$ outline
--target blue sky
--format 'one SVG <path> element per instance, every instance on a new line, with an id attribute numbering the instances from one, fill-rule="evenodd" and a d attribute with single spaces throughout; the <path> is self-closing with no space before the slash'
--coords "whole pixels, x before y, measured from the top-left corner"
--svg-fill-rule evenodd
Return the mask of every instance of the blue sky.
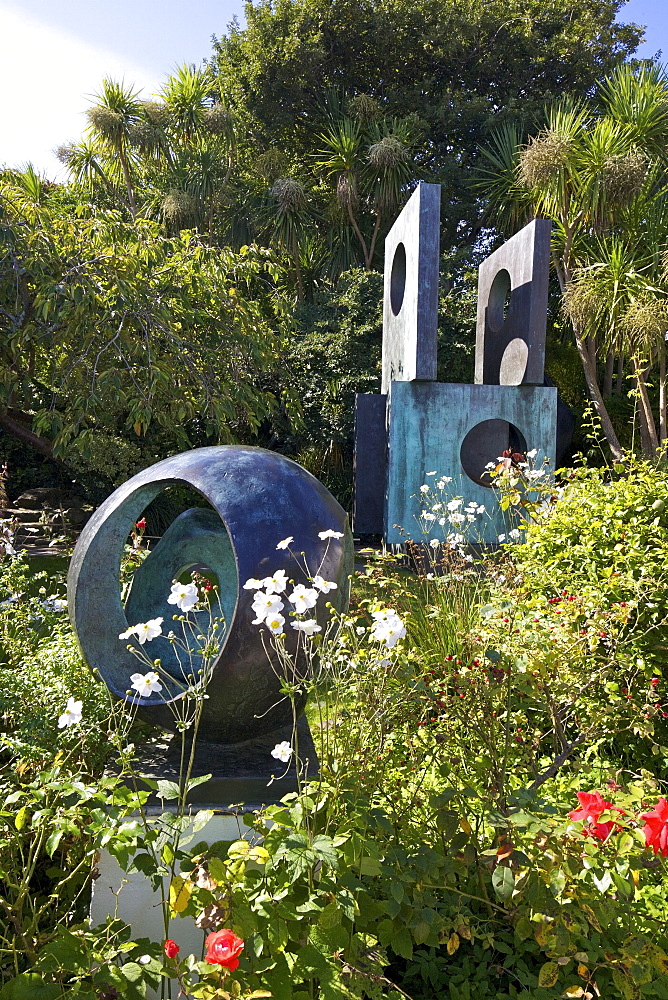
<path id="1" fill-rule="evenodd" d="M 182 62 L 198 63 L 211 54 L 211 35 L 221 35 L 234 16 L 243 19 L 243 0 L 0 0 L 0 165 L 20 166 L 28 160 L 53 179 L 63 175 L 52 151 L 60 144 L 79 137 L 85 126 L 85 110 L 105 75 L 132 82 L 148 96 L 155 93 L 169 71 Z M 617 19 L 647 24 L 647 40 L 638 54 L 649 57 L 662 49 L 668 63 L 668 0 L 629 0 Z"/>

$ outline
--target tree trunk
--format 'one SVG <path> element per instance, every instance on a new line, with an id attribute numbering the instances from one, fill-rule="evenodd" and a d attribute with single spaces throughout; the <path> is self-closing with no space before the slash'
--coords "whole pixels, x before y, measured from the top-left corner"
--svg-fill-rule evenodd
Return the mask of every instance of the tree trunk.
<path id="1" fill-rule="evenodd" d="M 614 458 L 623 462 L 624 454 L 616 434 L 599 388 L 595 365 L 591 364 L 590 354 L 585 343 L 576 330 L 574 330 L 576 344 L 581 360 L 589 393 L 601 422 L 602 429 Z"/>
<path id="2" fill-rule="evenodd" d="M 133 219 L 136 217 L 136 208 L 133 185 L 131 179 L 129 167 L 125 151 L 121 142 L 118 148 L 119 157 L 125 182 L 131 214 Z"/>
<path id="3" fill-rule="evenodd" d="M 624 357 L 623 353 L 620 353 L 617 363 L 615 394 L 621 395 L 623 387 L 624 377 Z"/>
<path id="4" fill-rule="evenodd" d="M 645 372 L 640 366 L 636 358 L 634 363 L 639 399 L 639 412 L 642 450 L 647 457 L 654 457 L 658 449 L 658 441 L 655 422 L 650 403 L 645 380 Z"/>
<path id="5" fill-rule="evenodd" d="M 614 353 L 612 347 L 607 351 L 603 388 L 603 396 L 606 398 L 612 395 L 612 389 L 614 366 Z"/>
<path id="6" fill-rule="evenodd" d="M 51 441 L 34 433 L 28 425 L 5 412 L 4 414 L 0 413 L 0 428 L 23 443 L 28 445 L 41 454 L 49 458 L 53 457 L 53 446 Z"/>
<path id="7" fill-rule="evenodd" d="M 293 245 L 292 250 L 296 276 L 298 293 L 298 300 L 303 302 L 304 296 L 304 291 L 301 266 L 299 255 L 299 249 L 296 232 L 293 232 Z"/>

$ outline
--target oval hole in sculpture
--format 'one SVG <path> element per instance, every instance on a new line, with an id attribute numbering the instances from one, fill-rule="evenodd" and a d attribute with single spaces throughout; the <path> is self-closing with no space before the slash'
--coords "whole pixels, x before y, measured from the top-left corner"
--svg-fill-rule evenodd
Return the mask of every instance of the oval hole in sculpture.
<path id="1" fill-rule="evenodd" d="M 400 241 L 395 250 L 391 271 L 390 284 L 390 302 L 393 314 L 397 316 L 402 307 L 404 298 L 406 281 L 406 253 L 404 244 Z"/>
<path id="2" fill-rule="evenodd" d="M 500 331 L 504 324 L 508 314 L 512 292 L 510 273 L 503 267 L 497 273 L 490 288 L 486 314 L 487 324 L 494 333 Z"/>
<path id="3" fill-rule="evenodd" d="M 468 478 L 477 484 L 488 488 L 492 487 L 492 481 L 485 468 L 490 461 L 496 463 L 503 451 L 508 450 L 525 454 L 527 447 L 525 439 L 520 430 L 514 425 L 502 419 L 490 419 L 479 423 L 469 430 L 461 444 L 460 457 L 462 467 Z"/>
<path id="4" fill-rule="evenodd" d="M 521 338 L 515 338 L 509 342 L 504 351 L 499 370 L 499 385 L 517 386 L 521 384 L 526 371 L 529 353 L 529 349 L 525 340 Z"/>
<path id="5" fill-rule="evenodd" d="M 128 626 L 162 617 L 162 635 L 141 645 L 133 635 L 125 641 L 153 660 L 160 658 L 161 669 L 178 681 L 184 681 L 201 667 L 201 656 L 197 651 L 203 644 L 196 636 L 210 634 L 215 620 L 219 621 L 214 640 L 222 649 L 226 631 L 233 618 L 238 592 L 236 560 L 227 529 L 213 507 L 206 503 L 198 492 L 187 486 L 165 488 L 144 512 L 147 524 L 145 537 L 150 548 L 121 590 Z M 174 581 L 197 584 L 199 596 L 198 604 L 187 615 L 168 599 Z M 137 671 L 144 674 L 150 667 L 137 658 Z M 175 616 L 186 616 L 187 622 L 173 621 Z M 177 640 L 171 643 L 167 637 L 171 631 Z M 207 580 L 212 584 L 211 590 L 204 589 Z"/>

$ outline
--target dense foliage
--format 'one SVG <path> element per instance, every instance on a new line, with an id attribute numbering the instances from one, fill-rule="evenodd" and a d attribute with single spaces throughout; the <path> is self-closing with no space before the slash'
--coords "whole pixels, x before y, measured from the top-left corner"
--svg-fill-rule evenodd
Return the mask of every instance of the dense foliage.
<path id="1" fill-rule="evenodd" d="M 646 465 L 607 476 L 583 469 L 564 484 L 555 506 L 543 506 L 523 546 L 507 546 L 473 565 L 459 546 L 433 548 L 433 562 L 420 575 L 374 556 L 356 577 L 351 612 L 329 637 L 308 639 L 325 666 L 313 679 L 308 712 L 321 763 L 320 777 L 277 805 L 247 818 L 256 839 L 216 845 L 187 844 L 178 826 L 147 828 L 127 818 L 134 801 L 120 788 L 95 777 L 109 746 L 99 685 L 82 672 L 67 625 L 34 631 L 44 596 L 20 597 L 1 609 L 3 656 L 25 674 L 34 661 L 29 698 L 11 670 L 2 669 L 5 720 L 12 720 L 2 743 L 14 766 L 4 770 L 3 878 L 12 882 L 16 858 L 34 842 L 30 872 L 5 899 L 16 923 L 4 923 L 6 990 L 48 988 L 53 999 L 76 989 L 91 1000 L 112 987 L 138 999 L 162 975 L 186 985 L 198 971 L 203 981 L 186 989 L 201 998 L 268 991 L 280 1000 L 449 996 L 454 1000 L 491 997 L 551 1000 L 555 996 L 666 997 L 667 950 L 662 804 L 668 775 L 668 735 L 661 639 L 666 627 L 662 475 Z M 167 943 L 131 940 L 120 922 L 95 930 L 78 921 L 96 846 L 104 843 L 130 871 L 134 864 L 155 880 L 171 871 Z M 225 973 L 178 951 L 180 916 L 198 917 L 206 935 L 225 927 L 245 948 Z M 57 731 L 55 722 L 71 694 L 79 695 L 87 721 L 99 714 L 102 730 L 76 725 Z M 29 589 L 22 560 L 4 562 L 3 585 L 26 595 Z M 44 892 L 52 886 L 47 909 L 24 909 L 27 895 Z M 61 794 L 65 811 L 40 806 L 50 794 Z M 98 809 L 102 795 L 114 805 L 103 823 Z M 165 781 L 160 794 L 169 799 L 180 791 Z M 54 652 L 63 658 L 62 671 L 48 666 Z M 17 640 L 30 635 L 29 658 Z M 383 629 L 389 615 L 398 641 Z M 29 947 L 19 944 L 16 920 Z"/>

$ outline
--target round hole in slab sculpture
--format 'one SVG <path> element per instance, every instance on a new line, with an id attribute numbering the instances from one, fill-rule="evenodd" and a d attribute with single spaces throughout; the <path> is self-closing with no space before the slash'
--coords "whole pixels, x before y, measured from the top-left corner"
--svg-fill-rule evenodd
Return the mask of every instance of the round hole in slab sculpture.
<path id="1" fill-rule="evenodd" d="M 462 467 L 468 478 L 478 485 L 491 488 L 492 482 L 486 467 L 491 461 L 495 464 L 505 450 L 526 454 L 527 447 L 525 438 L 516 426 L 502 419 L 488 419 L 480 422 L 469 430 L 462 442 L 460 450 L 460 459 Z"/>
<path id="2" fill-rule="evenodd" d="M 390 280 L 390 303 L 393 314 L 398 316 L 403 304 L 406 281 L 406 251 L 403 243 L 399 242 L 396 247 L 393 259 Z"/>
<path id="3" fill-rule="evenodd" d="M 512 285 L 510 275 L 506 269 L 502 268 L 497 273 L 490 288 L 486 314 L 487 324 L 494 333 L 500 331 L 504 324 L 508 314 L 512 292 Z"/>
<path id="4" fill-rule="evenodd" d="M 501 360 L 499 372 L 499 385 L 517 386 L 521 384 L 526 371 L 529 353 L 529 349 L 525 340 L 521 338 L 513 338 L 505 349 Z"/>

